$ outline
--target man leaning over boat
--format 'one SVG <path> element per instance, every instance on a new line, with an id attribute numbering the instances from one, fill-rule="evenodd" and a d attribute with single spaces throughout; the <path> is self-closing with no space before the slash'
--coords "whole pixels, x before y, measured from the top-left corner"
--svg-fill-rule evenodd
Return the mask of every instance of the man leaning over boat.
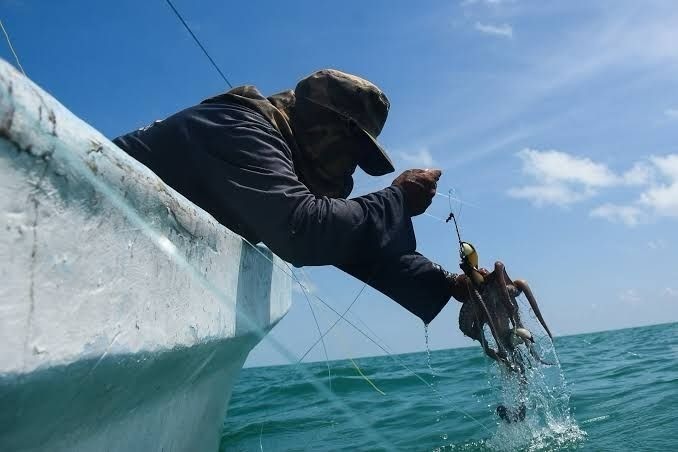
<path id="1" fill-rule="evenodd" d="M 211 98 L 137 131 L 115 138 L 114 143 L 152 170 L 170 186 L 211 214 L 216 220 L 253 243 L 263 242 L 277 255 L 296 266 L 334 265 L 382 292 L 428 324 L 443 308 L 451 297 L 464 302 L 468 293 L 466 276 L 449 273 L 416 251 L 416 242 L 411 217 L 422 214 L 431 203 L 440 174 L 440 170 L 414 169 L 405 171 L 388 187 L 373 193 L 348 199 L 353 187 L 353 174 L 358 166 L 369 175 L 380 176 L 395 171 L 391 161 L 376 139 L 385 124 L 390 104 L 384 93 L 370 81 L 336 70 L 326 69 L 314 73 L 300 81 L 295 88 L 266 98 L 254 86 L 242 86 Z"/>

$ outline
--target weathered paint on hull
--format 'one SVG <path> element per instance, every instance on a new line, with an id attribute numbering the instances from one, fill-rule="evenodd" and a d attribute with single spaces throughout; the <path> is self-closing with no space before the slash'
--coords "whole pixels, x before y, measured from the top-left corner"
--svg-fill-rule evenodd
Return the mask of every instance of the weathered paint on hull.
<path id="1" fill-rule="evenodd" d="M 283 262 L 264 248 L 256 250 L 165 184 L 6 63 L 0 59 L 0 305 L 0 450 L 216 450 L 233 383 L 250 350 L 286 314 L 291 302 L 291 282 L 282 270 Z"/>

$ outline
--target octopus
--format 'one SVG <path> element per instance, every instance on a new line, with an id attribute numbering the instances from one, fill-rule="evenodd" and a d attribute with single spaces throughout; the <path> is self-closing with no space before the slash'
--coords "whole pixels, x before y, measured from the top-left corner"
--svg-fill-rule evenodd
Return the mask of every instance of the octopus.
<path id="1" fill-rule="evenodd" d="M 523 324 L 516 299 L 519 295 L 524 294 L 538 320 L 550 338 L 553 336 L 543 318 L 536 300 L 526 280 L 511 280 L 506 271 L 503 263 L 499 261 L 495 263 L 493 271 L 477 270 L 477 255 L 473 246 L 462 241 L 461 246 L 462 268 L 470 279 L 469 296 L 462 305 L 459 316 L 459 327 L 463 334 L 480 342 L 486 355 L 505 366 L 508 370 L 519 373 L 521 388 L 528 383 L 525 373 L 525 360 L 517 347 L 523 343 L 531 355 L 539 362 L 548 365 L 539 355 L 535 349 L 533 335 Z M 496 410 L 497 415 L 507 423 L 523 421 L 526 415 L 526 405 L 522 403 L 516 408 L 508 408 L 500 404 Z M 497 348 L 490 347 L 485 336 L 484 327 L 487 323 Z"/>
<path id="2" fill-rule="evenodd" d="M 523 361 L 517 352 L 517 346 L 524 344 L 532 356 L 540 362 L 546 364 L 538 354 L 534 347 L 534 339 L 530 331 L 526 329 L 521 319 L 516 299 L 519 295 L 524 294 L 538 320 L 550 338 L 553 336 L 543 318 L 536 300 L 526 280 L 511 280 L 502 262 L 497 261 L 492 272 L 477 270 L 477 256 L 472 246 L 468 244 L 466 257 L 462 247 L 462 267 L 473 283 L 469 285 L 470 296 L 462 305 L 459 316 L 459 327 L 463 334 L 480 342 L 486 355 L 498 362 L 504 364 L 508 369 L 524 373 Z M 487 324 L 496 344 L 496 348 L 491 347 L 485 337 L 484 326 Z M 475 254 L 472 265 L 466 258 L 470 253 Z"/>

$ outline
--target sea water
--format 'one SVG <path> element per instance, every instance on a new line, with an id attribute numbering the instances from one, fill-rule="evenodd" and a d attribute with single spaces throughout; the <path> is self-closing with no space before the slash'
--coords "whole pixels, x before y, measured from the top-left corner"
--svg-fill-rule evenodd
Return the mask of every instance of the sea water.
<path id="1" fill-rule="evenodd" d="M 655 451 L 678 450 L 678 323 L 555 338 L 555 350 L 549 349 L 550 341 L 538 340 L 544 360 L 559 360 L 550 367 L 537 366 L 529 378 L 527 395 L 511 386 L 512 382 L 482 351 L 479 346 L 430 352 L 430 368 L 426 352 L 403 355 L 356 359 L 361 370 L 384 394 L 377 393 L 358 373 L 350 361 L 331 361 L 333 391 L 341 406 L 319 394 L 294 365 L 244 369 L 234 389 L 227 419 L 224 424 L 221 451 L 333 450 L 477 451 L 494 450 L 530 450 Z M 524 399 L 529 411 L 523 423 L 505 424 L 495 415 L 498 403 L 511 404 Z M 323 384 L 327 383 L 326 363 L 303 364 L 307 371 Z M 410 369 L 432 385 L 426 384 L 412 374 Z"/>

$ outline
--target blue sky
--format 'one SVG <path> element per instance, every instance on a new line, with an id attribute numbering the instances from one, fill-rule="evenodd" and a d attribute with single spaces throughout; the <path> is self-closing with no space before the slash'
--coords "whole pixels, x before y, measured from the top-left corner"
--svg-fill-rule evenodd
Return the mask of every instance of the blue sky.
<path id="1" fill-rule="evenodd" d="M 484 267 L 499 259 L 505 262 L 510 276 L 529 280 L 553 332 L 558 335 L 678 320 L 678 146 L 678 11 L 673 2 L 629 1 L 560 2 L 480 0 L 426 2 L 423 6 L 404 1 L 286 2 L 174 1 L 233 84 L 255 84 L 268 95 L 293 86 L 298 79 L 319 68 L 334 67 L 366 77 L 384 89 L 392 102 L 390 116 L 381 138 L 400 169 L 435 166 L 444 170 L 439 192 L 453 191 L 464 203 L 460 217 L 463 237 L 477 246 Z M 51 2 L 0 0 L 0 15 L 29 76 L 79 116 L 111 138 L 158 119 L 227 88 L 163 1 Z M 392 352 L 411 352 L 425 348 L 422 322 L 369 287 L 359 298 L 348 317 Z M 454 230 L 434 217 L 447 217 L 448 200 L 439 195 L 427 215 L 415 219 L 419 251 L 453 271 L 458 266 Z M 271 334 L 296 354 L 302 354 L 318 335 L 308 304 L 297 289 L 292 310 Z M 352 301 L 363 285 L 333 268 L 306 268 L 309 289 L 341 311 Z M 380 349 L 343 323 L 326 337 L 330 358 L 382 354 Z M 473 345 L 457 329 L 458 304 L 452 302 L 430 326 L 431 348 Z M 388 186 L 395 175 L 375 179 L 359 173 L 354 195 Z M 250 355 L 249 365 L 285 362 L 265 342 Z M 322 330 L 335 320 L 334 313 L 314 303 Z M 319 346 L 308 355 L 309 360 L 324 359 Z M 0 56 L 13 63 L 8 47 L 1 45 Z"/>

